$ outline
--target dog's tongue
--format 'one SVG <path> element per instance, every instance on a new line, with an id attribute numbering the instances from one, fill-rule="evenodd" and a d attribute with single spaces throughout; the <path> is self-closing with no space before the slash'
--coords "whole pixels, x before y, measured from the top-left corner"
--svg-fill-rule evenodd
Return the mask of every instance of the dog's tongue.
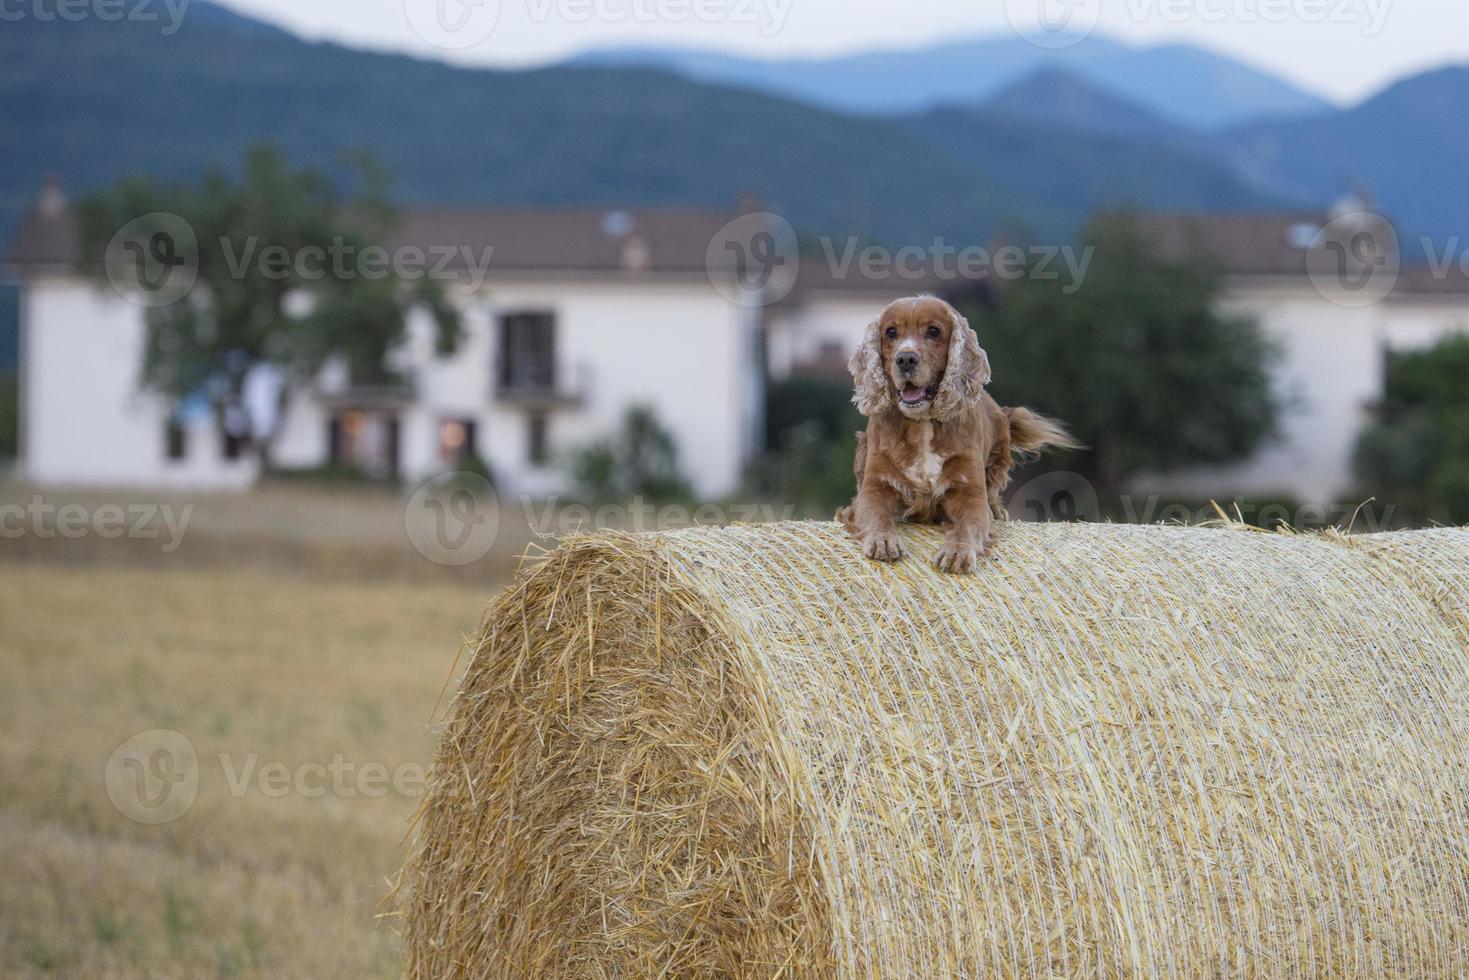
<path id="1" fill-rule="evenodd" d="M 921 402 L 925 400 L 927 396 L 927 388 L 907 387 L 902 391 L 901 395 L 902 401 L 909 404 L 913 404 Z"/>

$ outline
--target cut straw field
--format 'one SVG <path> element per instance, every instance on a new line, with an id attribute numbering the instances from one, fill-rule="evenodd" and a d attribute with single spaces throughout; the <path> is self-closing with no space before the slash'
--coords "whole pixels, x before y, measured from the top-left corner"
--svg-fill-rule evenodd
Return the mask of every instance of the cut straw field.
<path id="1" fill-rule="evenodd" d="M 170 571 L 81 568 L 67 564 L 0 562 L 0 928 L 0 976 L 175 977 L 224 976 L 325 977 L 397 976 L 402 965 L 392 923 L 375 919 L 415 801 L 415 776 L 431 757 L 432 737 L 426 724 L 455 656 L 459 636 L 475 627 L 493 586 L 347 583 L 207 570 Z M 153 728 L 182 732 L 198 754 L 198 798 L 180 818 L 157 826 L 139 823 L 122 814 L 103 786 L 108 758 L 125 739 Z M 273 764 L 288 773 L 286 793 L 271 779 Z"/>

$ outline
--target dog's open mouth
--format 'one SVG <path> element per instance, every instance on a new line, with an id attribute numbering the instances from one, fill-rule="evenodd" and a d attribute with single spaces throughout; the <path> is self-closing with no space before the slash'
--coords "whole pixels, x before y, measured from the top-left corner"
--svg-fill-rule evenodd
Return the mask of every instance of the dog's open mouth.
<path id="1" fill-rule="evenodd" d="M 919 387 L 911 385 L 906 385 L 899 394 L 903 404 L 909 406 L 917 406 L 929 401 L 934 397 L 934 390 L 933 386 L 926 387 Z"/>

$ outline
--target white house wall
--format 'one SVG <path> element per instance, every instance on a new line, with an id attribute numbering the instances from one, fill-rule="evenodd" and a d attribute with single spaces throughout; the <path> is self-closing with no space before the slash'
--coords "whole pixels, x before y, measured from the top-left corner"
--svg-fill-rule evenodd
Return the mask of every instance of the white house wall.
<path id="1" fill-rule="evenodd" d="M 860 345 L 868 325 L 891 301 L 901 297 L 901 293 L 866 295 L 812 292 L 804 295 L 799 306 L 779 308 L 769 313 L 769 369 L 771 376 L 778 379 L 788 377 L 799 364 L 821 358 L 834 352 L 844 360 Z"/>
<path id="2" fill-rule="evenodd" d="M 1469 317 L 1469 298 L 1431 302 L 1399 298 L 1362 308 L 1340 307 L 1324 300 L 1306 283 L 1271 286 L 1237 285 L 1230 289 L 1224 311 L 1255 316 L 1280 350 L 1272 365 L 1276 389 L 1285 400 L 1278 438 L 1245 463 L 1226 467 L 1201 467 L 1174 474 L 1145 476 L 1137 485 L 1192 497 L 1239 493 L 1258 498 L 1284 494 L 1304 503 L 1331 507 L 1349 504 L 1357 482 L 1352 468 L 1356 444 L 1373 406 L 1383 397 L 1387 351 L 1430 347 L 1450 332 L 1462 330 Z"/>
<path id="3" fill-rule="evenodd" d="M 1434 346 L 1448 335 L 1469 332 L 1469 298 L 1456 303 L 1440 299 L 1414 298 L 1396 301 L 1390 305 L 1383 339 L 1388 348 L 1395 351 L 1415 351 Z"/>
<path id="4" fill-rule="evenodd" d="M 250 485 L 257 472 L 253 460 L 224 461 L 214 421 L 206 415 L 194 418 L 187 434 L 188 453 L 183 460 L 167 460 L 166 411 L 164 401 L 139 389 L 145 326 L 142 309 L 119 298 L 114 292 L 71 276 L 36 276 L 22 292 L 22 475 L 41 484 L 231 489 Z"/>
<path id="5" fill-rule="evenodd" d="M 417 364 L 417 404 L 404 418 L 403 457 L 405 473 L 415 480 L 439 472 L 438 428 L 445 419 L 472 418 L 478 422 L 478 447 L 506 492 L 535 495 L 567 489 L 562 467 L 568 454 L 616 428 L 631 404 L 648 404 L 677 441 L 681 467 L 701 496 L 713 497 L 731 494 L 740 484 L 750 453 L 751 386 L 747 383 L 751 344 L 747 311 L 722 299 L 705 281 L 685 284 L 609 282 L 571 284 L 529 281 L 492 283 L 480 294 L 462 299 L 466 335 L 456 356 L 442 359 L 433 354 L 433 328 L 425 314 L 414 320 L 412 360 Z M 558 384 L 577 391 L 579 402 L 547 410 L 551 465 L 539 468 L 529 461 L 527 410 L 496 399 L 499 317 L 507 313 L 537 311 L 555 313 Z"/>

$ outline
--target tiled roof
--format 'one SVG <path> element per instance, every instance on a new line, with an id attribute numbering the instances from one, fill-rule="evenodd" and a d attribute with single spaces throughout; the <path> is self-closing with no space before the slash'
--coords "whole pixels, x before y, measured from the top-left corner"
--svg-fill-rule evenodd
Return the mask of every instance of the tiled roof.
<path id="1" fill-rule="evenodd" d="M 1221 275 L 1238 277 L 1259 276 L 1308 276 L 1307 257 L 1310 243 L 1333 219 L 1324 212 L 1299 211 L 1256 213 L 1151 213 L 1139 217 L 1140 230 L 1163 254 L 1177 257 L 1190 254 L 1203 255 Z M 1453 261 L 1432 265 L 1412 252 L 1403 260 L 1393 295 L 1400 298 L 1469 293 L 1469 270 L 1456 254 Z"/>
<path id="2" fill-rule="evenodd" d="M 478 261 L 486 248 L 491 249 L 489 267 L 494 270 L 566 272 L 705 273 L 707 251 L 724 226 L 739 217 L 738 213 L 694 210 L 446 209 L 405 209 L 400 225 L 384 244 L 390 251 L 412 245 L 436 255 L 452 252 L 458 264 L 464 266 L 466 251 Z M 54 186 L 48 188 L 26 216 L 6 256 L 7 265 L 18 270 L 41 266 L 75 266 L 80 242 L 74 213 Z M 716 272 L 723 266 L 722 250 L 716 249 Z"/>

